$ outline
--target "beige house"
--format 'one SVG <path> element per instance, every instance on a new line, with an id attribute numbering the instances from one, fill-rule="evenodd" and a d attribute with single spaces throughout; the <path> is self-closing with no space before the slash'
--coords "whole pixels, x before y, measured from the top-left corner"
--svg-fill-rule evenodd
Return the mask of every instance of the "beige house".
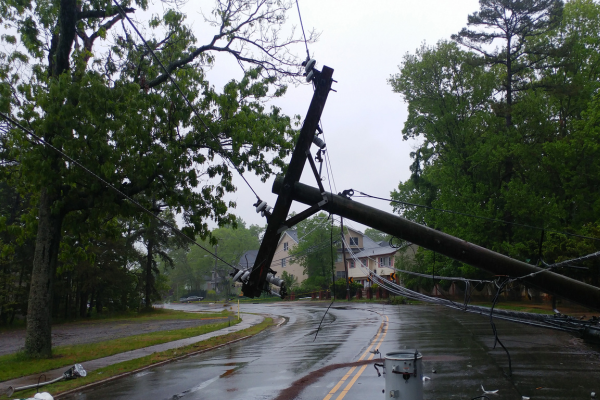
<path id="1" fill-rule="evenodd" d="M 293 249 L 298 243 L 297 230 L 286 230 L 281 236 L 276 249 L 270 268 L 276 272 L 276 276 L 281 277 L 284 271 L 298 279 L 298 284 L 299 284 L 309 277 L 305 274 L 302 266 L 296 263 L 292 263 L 289 251 Z"/>
<path id="2" fill-rule="evenodd" d="M 343 236 L 347 245 L 345 254 L 348 276 L 353 278 L 355 282 L 361 283 L 365 287 L 371 285 L 367 279 L 368 275 L 367 269 L 383 277 L 389 277 L 394 271 L 395 254 L 399 249 L 389 246 L 388 242 L 376 242 L 366 236 L 360 231 L 348 228 L 348 233 Z M 346 279 L 346 266 L 344 265 L 342 249 L 338 248 L 338 258 L 336 264 L 336 279 Z"/>

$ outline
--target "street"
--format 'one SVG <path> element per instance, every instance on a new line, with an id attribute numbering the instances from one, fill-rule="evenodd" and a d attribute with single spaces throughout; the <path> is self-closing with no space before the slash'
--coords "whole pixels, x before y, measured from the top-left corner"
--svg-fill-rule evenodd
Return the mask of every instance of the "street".
<path id="1" fill-rule="evenodd" d="M 385 375 L 379 378 L 372 364 L 352 367 L 348 363 L 380 356 L 369 352 L 378 348 L 382 354 L 403 349 L 417 349 L 422 353 L 424 375 L 430 378 L 424 382 L 424 399 L 471 399 L 483 394 L 481 386 L 498 393 L 486 395 L 492 399 L 521 399 L 525 396 L 534 399 L 589 399 L 591 392 L 600 392 L 600 350 L 566 333 L 496 320 L 499 337 L 510 352 L 513 376 L 508 378 L 508 357 L 499 345 L 493 350 L 494 339 L 488 318 L 430 305 L 405 305 L 397 306 L 340 302 L 334 302 L 315 341 L 315 333 L 328 304 L 313 302 L 242 304 L 242 312 L 285 316 L 287 321 L 254 337 L 229 346 L 139 373 L 69 397 L 73 399 L 292 399 L 345 400 L 358 399 L 384 399 Z M 184 310 L 199 310 L 211 307 L 204 304 L 178 304 L 171 307 Z M 320 369 L 340 363 L 338 368 Z"/>

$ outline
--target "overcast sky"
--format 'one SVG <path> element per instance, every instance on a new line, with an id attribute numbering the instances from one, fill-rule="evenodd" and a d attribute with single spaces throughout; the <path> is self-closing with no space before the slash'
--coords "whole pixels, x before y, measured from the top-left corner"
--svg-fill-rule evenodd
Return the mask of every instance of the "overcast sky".
<path id="1" fill-rule="evenodd" d="M 416 143 L 403 141 L 401 131 L 407 116 L 407 108 L 400 95 L 393 92 L 386 79 L 399 71 L 398 66 L 407 52 L 413 53 L 423 43 L 431 45 L 442 39 L 447 39 L 466 25 L 468 15 L 479 9 L 478 0 L 362 1 L 298 0 L 305 29 L 313 28 L 322 33 L 319 41 L 309 46 L 311 56 L 317 60 L 317 69 L 325 65 L 334 69 L 334 88 L 338 91 L 330 93 L 322 117 L 323 124 L 337 192 L 350 188 L 374 195 L 387 198 L 398 183 L 409 178 L 410 154 Z M 253 205 L 255 197 L 237 175 L 234 180 L 239 191 L 227 197 L 237 202 L 235 214 L 240 216 L 249 224 L 265 225 L 266 220 L 255 213 Z M 312 86 L 304 85 L 297 87 L 290 87 L 285 97 L 276 101 L 286 114 L 305 116 L 313 93 Z M 220 57 L 215 67 L 207 77 L 218 88 L 233 77 L 241 76 L 239 68 L 232 60 Z M 196 36 L 211 35 L 198 11 L 210 12 L 212 1 L 190 1 L 185 7 L 189 21 L 205 29 Z M 264 183 L 254 176 L 246 173 L 247 178 L 262 199 L 273 207 L 277 196 L 271 193 L 272 178 Z M 355 200 L 391 212 L 391 208 L 387 202 L 363 199 Z M 317 186 L 307 163 L 301 182 Z M 297 11 L 293 9 L 289 16 L 289 23 L 299 26 Z M 298 212 L 307 207 L 295 202 L 291 210 Z M 355 223 L 354 227 L 362 230 L 366 227 Z M 302 56 L 305 49 L 299 47 Z"/>

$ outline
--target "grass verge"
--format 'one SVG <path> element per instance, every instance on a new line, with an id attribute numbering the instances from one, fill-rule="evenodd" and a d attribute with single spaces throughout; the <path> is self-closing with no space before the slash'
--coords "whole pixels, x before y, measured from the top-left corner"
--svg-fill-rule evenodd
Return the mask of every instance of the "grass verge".
<path id="1" fill-rule="evenodd" d="M 116 364 L 90 372 L 85 378 L 79 378 L 75 380 L 59 382 L 54 384 L 43 387 L 39 391 L 47 391 L 56 396 L 61 393 L 87 385 L 105 380 L 109 378 L 127 374 L 137 370 L 174 359 L 209 350 L 214 347 L 224 345 L 232 341 L 257 334 L 274 324 L 272 318 L 266 318 L 261 323 L 243 330 L 225 335 L 216 337 L 184 347 L 153 354 L 145 357 Z M 18 396 L 22 398 L 32 396 L 36 393 L 36 389 L 18 392 Z M 7 396 L 1 396 L 0 399 L 7 399 Z"/>
<path id="2" fill-rule="evenodd" d="M 227 309 L 220 312 L 208 313 L 203 313 L 189 312 L 166 309 L 153 309 L 150 311 L 95 314 L 88 318 L 72 319 L 68 320 L 60 319 L 53 319 L 53 326 L 69 324 L 100 324 L 114 322 L 123 322 L 127 321 L 140 322 L 145 322 L 163 320 L 179 320 L 202 319 L 223 317 L 229 315 Z M 25 321 L 18 321 L 14 324 L 9 326 L 0 326 L 0 332 L 11 331 L 25 329 Z"/>
<path id="3" fill-rule="evenodd" d="M 170 331 L 160 331 L 94 343 L 56 347 L 53 351 L 53 358 L 47 359 L 27 359 L 20 353 L 0 356 L 0 381 L 4 381 L 30 375 L 44 372 L 65 366 L 66 367 L 79 363 L 145 347 L 200 335 L 230 326 L 228 322 L 217 323 Z M 233 320 L 230 324 L 237 324 L 239 320 Z"/>
<path id="4" fill-rule="evenodd" d="M 538 306 L 538 307 L 525 304 L 526 305 L 500 303 L 495 304 L 495 309 L 501 309 L 521 312 L 539 314 L 552 315 L 555 313 L 550 309 L 546 308 L 542 305 Z M 491 307 L 491 303 L 477 302 L 470 303 L 479 306 L 487 307 Z"/>

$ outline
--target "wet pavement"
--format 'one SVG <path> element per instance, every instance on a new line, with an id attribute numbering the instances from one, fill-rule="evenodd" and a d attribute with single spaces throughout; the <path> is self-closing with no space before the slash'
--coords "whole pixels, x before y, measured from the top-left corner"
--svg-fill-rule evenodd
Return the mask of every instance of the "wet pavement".
<path id="1" fill-rule="evenodd" d="M 289 321 L 245 341 L 156 368 L 68 397 L 72 399 L 267 399 L 284 399 L 295 381 L 302 380 L 296 392 L 298 399 L 383 399 L 384 377 L 379 377 L 371 364 L 350 368 L 344 364 L 374 356 L 366 350 L 379 348 L 382 354 L 398 350 L 416 348 L 423 354 L 423 371 L 431 379 L 424 382 L 424 399 L 472 399 L 483 394 L 481 387 L 499 392 L 486 395 L 494 400 L 531 398 L 536 399 L 590 399 L 590 392 L 600 393 L 600 356 L 598 349 L 566 333 L 496 320 L 500 339 L 510 351 L 513 376 L 508 376 L 508 359 L 501 347 L 493 348 L 494 342 L 488 318 L 435 306 L 402 306 L 335 303 L 325 318 L 317 339 L 312 341 L 327 304 L 305 302 L 244 305 L 243 311 L 284 316 Z M 333 364 L 342 364 L 340 368 L 320 374 L 314 372 Z M 191 309 L 200 305 L 179 305 Z"/>

